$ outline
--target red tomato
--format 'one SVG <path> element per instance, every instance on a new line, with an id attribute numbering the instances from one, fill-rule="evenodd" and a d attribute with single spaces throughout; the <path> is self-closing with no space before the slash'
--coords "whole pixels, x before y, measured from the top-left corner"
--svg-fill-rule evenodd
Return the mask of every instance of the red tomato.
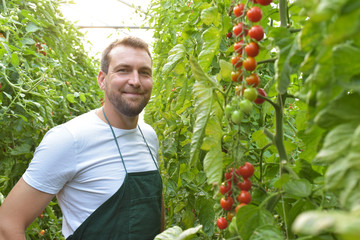
<path id="1" fill-rule="evenodd" d="M 223 182 L 220 187 L 220 191 L 222 195 L 225 195 L 226 193 L 230 193 L 232 186 L 231 181 L 226 181 L 228 182 Z"/>
<path id="2" fill-rule="evenodd" d="M 234 169 L 232 168 L 230 168 L 229 171 L 225 172 L 224 176 L 226 180 L 231 180 L 233 176 L 233 173 Z"/>
<path id="3" fill-rule="evenodd" d="M 261 41 L 263 39 L 264 35 L 264 31 L 262 27 L 258 25 L 253 25 L 255 26 L 252 26 L 248 32 L 249 33 L 249 37 L 258 41 Z"/>
<path id="4" fill-rule="evenodd" d="M 262 11 L 259 7 L 255 6 L 253 7 L 249 10 L 247 12 L 247 17 L 249 20 L 249 21 L 253 22 L 257 22 L 261 20 L 262 16 Z"/>
<path id="5" fill-rule="evenodd" d="M 243 15 L 243 13 L 245 6 L 243 3 L 241 3 L 239 4 L 233 8 L 233 12 L 236 17 L 239 17 Z"/>
<path id="6" fill-rule="evenodd" d="M 226 34 L 227 38 L 231 38 L 232 36 L 232 32 L 229 32 Z"/>
<path id="7" fill-rule="evenodd" d="M 260 88 L 257 89 L 259 95 L 266 97 L 267 95 L 264 89 Z M 261 104 L 266 101 L 264 100 L 266 99 L 259 98 L 259 97 L 257 98 L 253 101 L 257 104 Z"/>
<path id="8" fill-rule="evenodd" d="M 248 179 L 246 178 L 242 181 L 244 182 L 240 182 L 236 185 L 242 190 L 245 191 L 249 191 L 251 189 L 252 185 L 251 181 Z"/>
<path id="9" fill-rule="evenodd" d="M 235 43 L 234 46 L 234 51 L 239 54 L 242 54 L 242 52 L 244 44 L 243 40 L 239 40 L 241 41 Z"/>
<path id="10" fill-rule="evenodd" d="M 229 196 L 230 197 L 224 198 L 226 197 L 221 198 L 220 203 L 221 207 L 225 210 L 230 211 L 232 208 L 234 202 L 233 198 Z"/>
<path id="11" fill-rule="evenodd" d="M 270 4 L 272 1 L 273 0 L 256 0 L 258 4 L 259 3 L 261 5 L 265 6 Z"/>
<path id="12" fill-rule="evenodd" d="M 243 56 L 239 55 L 235 55 L 237 56 L 233 56 L 231 60 L 232 65 L 236 68 L 240 68 L 242 65 L 242 61 L 241 57 Z"/>
<path id="13" fill-rule="evenodd" d="M 255 58 L 248 56 L 242 63 L 244 67 L 247 71 L 253 71 L 255 70 L 257 66 L 257 62 L 256 62 Z"/>
<path id="14" fill-rule="evenodd" d="M 257 87 L 260 83 L 260 77 L 255 73 L 253 73 L 249 76 L 245 78 L 247 79 L 245 79 L 248 85 L 253 87 Z"/>
<path id="15" fill-rule="evenodd" d="M 245 37 L 247 35 L 248 31 L 249 30 L 245 27 L 244 27 L 242 22 L 239 23 L 233 27 L 233 32 L 235 35 L 236 36 L 242 36 L 243 32 L 245 33 Z"/>
<path id="16" fill-rule="evenodd" d="M 245 51 L 247 55 L 248 56 L 252 57 L 256 57 L 257 56 L 259 52 L 259 48 L 258 44 L 254 42 L 250 42 L 249 44 L 245 46 Z"/>
<path id="17" fill-rule="evenodd" d="M 242 70 L 241 69 L 237 69 L 235 72 L 231 72 L 231 78 L 233 82 L 241 82 L 243 78 Z"/>
<path id="18" fill-rule="evenodd" d="M 241 176 L 245 179 L 246 178 L 248 178 L 252 176 L 254 172 L 254 168 L 252 164 L 248 162 L 245 162 L 245 164 L 243 166 L 239 167 L 239 172 Z"/>
<path id="19" fill-rule="evenodd" d="M 237 201 L 241 203 L 249 204 L 251 201 L 251 194 L 247 191 L 241 191 L 239 195 L 237 197 Z"/>
<path id="20" fill-rule="evenodd" d="M 228 224 L 227 220 L 223 217 L 221 217 L 217 219 L 217 224 L 218 228 L 222 230 L 226 228 L 227 228 Z"/>

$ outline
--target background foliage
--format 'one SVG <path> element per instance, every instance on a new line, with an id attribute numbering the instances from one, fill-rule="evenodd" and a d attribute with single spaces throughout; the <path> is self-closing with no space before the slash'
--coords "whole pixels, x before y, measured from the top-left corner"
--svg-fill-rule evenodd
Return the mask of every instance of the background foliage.
<path id="1" fill-rule="evenodd" d="M 102 94 L 98 89 L 96 80 L 98 63 L 87 55 L 82 44 L 83 35 L 72 24 L 64 19 L 61 14 L 58 1 L 40 0 L 25 1 L 21 0 L 1 0 L 0 5 L 0 120 L 0 146 L 0 193 L 1 202 L 23 173 L 32 157 L 33 152 L 47 130 L 95 107 L 99 107 Z M 27 230 L 27 239 L 62 239 L 60 213 L 55 200 L 46 210 Z M 46 233 L 39 234 L 42 229 Z"/>
<path id="2" fill-rule="evenodd" d="M 236 83 L 230 80 L 231 65 L 230 60 L 234 53 L 233 44 L 240 39 L 226 36 L 239 21 L 252 25 L 243 18 L 235 18 L 232 12 L 233 7 L 241 2 L 249 9 L 253 5 L 252 1 L 207 1 L 173 1 L 153 0 L 150 21 L 155 31 L 154 60 L 154 95 L 147 110 L 146 118 L 156 129 L 160 139 L 162 166 L 165 189 L 165 204 L 167 208 L 167 230 L 156 239 L 165 239 L 186 237 L 204 239 L 358 239 L 360 234 L 357 228 L 360 220 L 359 172 L 360 156 L 359 136 L 360 128 L 359 48 L 360 40 L 360 3 L 351 0 L 275 1 L 269 6 L 261 6 L 263 17 L 259 24 L 265 29 L 265 39 L 260 42 L 260 53 L 256 58 L 258 65 L 256 71 L 261 77 L 260 87 L 264 88 L 268 94 L 268 100 L 262 105 L 254 104 L 252 112 L 246 116 L 239 125 L 233 123 L 224 113 L 227 103 L 235 104 L 243 98 L 235 94 Z M 219 188 L 225 172 L 242 165 L 246 160 L 255 166 L 251 204 L 240 209 L 228 228 L 220 231 L 215 224 L 217 218 L 226 214 L 219 204 L 220 197 Z"/>

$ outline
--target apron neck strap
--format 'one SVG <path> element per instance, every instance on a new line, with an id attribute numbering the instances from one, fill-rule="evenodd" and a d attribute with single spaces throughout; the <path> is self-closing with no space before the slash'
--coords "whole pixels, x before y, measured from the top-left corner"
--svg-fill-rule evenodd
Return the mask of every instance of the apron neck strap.
<path id="1" fill-rule="evenodd" d="M 117 138 L 111 125 L 104 111 L 104 109 L 102 106 L 102 111 L 105 118 L 112 132 L 118 151 L 124 167 L 126 174 L 128 173 L 126 168 L 124 160 L 122 155 L 120 149 L 117 139 Z M 159 171 L 159 169 L 152 152 L 147 142 L 141 129 L 139 125 L 138 124 L 138 128 L 141 134 L 146 145 L 154 163 L 158 171 Z"/>
<path id="2" fill-rule="evenodd" d="M 126 174 L 128 173 L 124 162 L 123 157 L 121 153 L 120 149 L 116 136 L 112 127 L 104 111 L 104 109 L 102 106 L 102 111 L 105 118 L 112 132 L 113 136 L 114 139 L 119 153 L 120 157 L 122 161 L 122 163 L 124 167 Z"/>

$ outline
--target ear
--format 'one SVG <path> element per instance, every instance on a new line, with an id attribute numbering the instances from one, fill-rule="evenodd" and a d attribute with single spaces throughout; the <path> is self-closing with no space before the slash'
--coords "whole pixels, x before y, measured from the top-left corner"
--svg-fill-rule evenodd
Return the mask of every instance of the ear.
<path id="1" fill-rule="evenodd" d="M 98 84 L 100 88 L 100 89 L 105 90 L 105 83 L 106 73 L 101 70 L 100 69 L 97 79 Z"/>

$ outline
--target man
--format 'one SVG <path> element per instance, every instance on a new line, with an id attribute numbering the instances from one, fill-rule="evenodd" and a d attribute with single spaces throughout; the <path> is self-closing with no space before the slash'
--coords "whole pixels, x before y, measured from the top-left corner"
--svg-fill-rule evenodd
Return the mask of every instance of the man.
<path id="1" fill-rule="evenodd" d="M 152 59 L 146 43 L 137 38 L 128 37 L 111 43 L 103 52 L 100 71 L 97 79 L 99 87 L 105 92 L 105 103 L 103 108 L 93 110 L 52 129 L 47 133 L 35 152 L 34 157 L 25 173 L 9 194 L 0 208 L 0 240 L 23 239 L 25 230 L 56 195 L 63 214 L 63 234 L 66 239 L 152 239 L 160 232 L 163 225 L 162 184 L 157 161 L 158 142 L 156 134 L 150 126 L 144 123 L 138 123 L 138 116 L 149 101 L 152 89 Z"/>

